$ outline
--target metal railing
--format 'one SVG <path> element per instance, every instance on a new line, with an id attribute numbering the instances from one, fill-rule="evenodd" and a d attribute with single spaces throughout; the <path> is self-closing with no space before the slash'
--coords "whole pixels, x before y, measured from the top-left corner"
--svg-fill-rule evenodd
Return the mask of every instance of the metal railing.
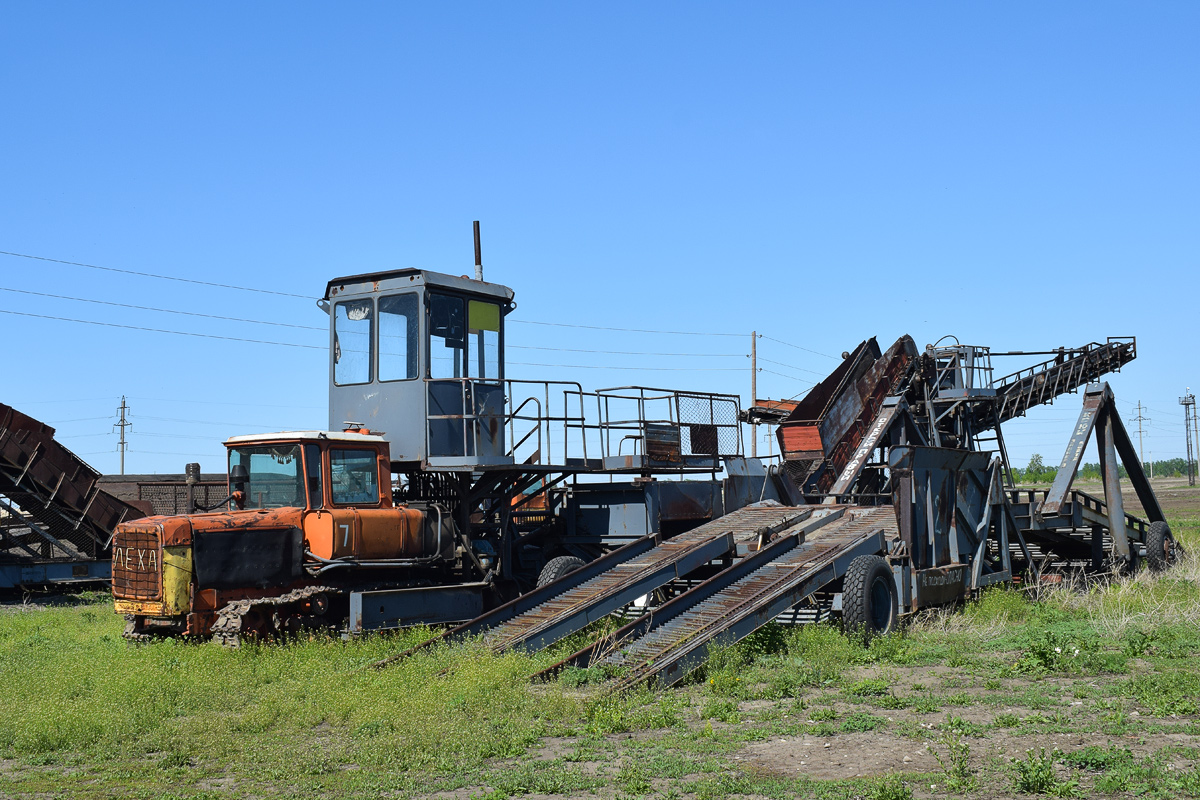
<path id="1" fill-rule="evenodd" d="M 742 455 L 742 434 L 739 422 L 740 400 L 737 396 L 636 386 L 618 387 L 589 392 L 573 381 L 504 380 L 504 417 L 479 404 L 474 384 L 496 387 L 497 381 L 461 378 L 436 380 L 460 383 L 459 414 L 427 414 L 427 423 L 439 420 L 462 421 L 462 454 L 468 457 L 479 455 L 483 426 L 499 431 L 501 443 L 491 433 L 491 444 L 512 461 L 599 469 L 608 457 L 636 456 L 659 465 L 696 465 L 698 460 L 709 459 L 715 467 L 720 457 Z"/>
<path id="2" fill-rule="evenodd" d="M 520 460 L 521 447 L 532 438 L 537 444 L 529 451 L 529 457 L 537 456 L 534 462 L 552 464 L 556 439 L 562 450 L 562 464 L 568 463 L 571 456 L 570 430 L 579 430 L 585 433 L 579 437 L 578 447 L 585 464 L 588 456 L 586 431 L 587 425 L 581 384 L 570 381 L 543 381 L 510 379 L 506 382 L 506 420 L 511 444 L 507 449 L 507 455 Z M 517 423 L 523 423 L 524 435 L 516 439 Z M 532 403 L 536 413 L 530 414 L 524 411 Z M 578 413 L 573 412 L 572 397 L 577 405 Z M 519 392 L 517 387 L 530 387 Z M 561 404 L 556 402 L 561 394 Z"/>

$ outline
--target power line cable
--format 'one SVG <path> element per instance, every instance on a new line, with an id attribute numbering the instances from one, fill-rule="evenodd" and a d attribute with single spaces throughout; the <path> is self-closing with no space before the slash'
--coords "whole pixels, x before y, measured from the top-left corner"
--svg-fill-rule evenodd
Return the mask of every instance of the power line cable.
<path id="1" fill-rule="evenodd" d="M 727 358 L 748 358 L 747 354 L 701 353 L 682 353 L 660 352 L 626 351 L 598 350 L 546 347 L 536 346 L 506 345 L 506 349 L 516 349 L 597 354 L 605 354 L 643 356 L 682 357 Z"/>
<path id="2" fill-rule="evenodd" d="M 241 403 L 226 401 L 212 401 L 181 398 L 160 398 L 141 396 L 128 396 L 131 400 L 135 399 L 144 401 L 174 403 L 184 403 L 206 405 L 217 405 L 243 407 L 307 410 L 325 410 L 326 406 L 302 406 L 280 405 L 269 405 L 258 403 Z"/>
<path id="3" fill-rule="evenodd" d="M 326 350 L 328 347 L 293 343 L 269 341 L 235 337 L 135 326 L 37 314 L 0 309 L 0 313 L 35 318 L 58 321 L 62 321 L 147 332 L 153 332 L 184 336 L 248 343 L 254 343 L 305 349 Z"/>
<path id="4" fill-rule="evenodd" d="M 772 337 L 760 334 L 761 338 L 806 352 L 840 361 L 839 357 L 800 346 Z"/>
<path id="5" fill-rule="evenodd" d="M 586 365 L 568 364 L 556 364 L 529 362 L 516 362 L 508 361 L 507 365 L 583 369 L 598 369 L 624 371 L 727 371 L 743 372 L 744 368 L 682 367 L 647 367 L 625 366 Z"/>
<path id="6" fill-rule="evenodd" d="M 303 295 L 273 290 L 219 283 L 159 274 L 96 265 L 8 251 L 0 251 L 0 255 L 4 255 L 105 271 L 212 287 L 304 299 L 312 299 L 307 295 Z"/>
<path id="7" fill-rule="evenodd" d="M 799 381 L 803 383 L 807 383 L 811 385 L 815 385 L 815 382 L 789 375 L 784 374 L 776 371 L 764 368 L 760 368 L 760 371 L 782 377 L 791 380 Z"/>
<path id="8" fill-rule="evenodd" d="M 202 436 L 182 434 L 155 432 L 143 432 L 132 434 L 134 436 L 146 436 L 158 438 L 186 439 L 208 441 L 213 441 L 215 437 L 207 436 Z"/>
<path id="9" fill-rule="evenodd" d="M 303 428 L 296 426 L 287 426 L 279 427 L 277 423 L 264 424 L 260 423 L 200 420 L 193 420 L 178 418 L 170 418 L 146 415 L 139 415 L 140 420 L 163 421 L 184 424 L 219 426 L 233 426 L 252 427 L 264 430 L 275 427 L 279 430 L 298 430 Z"/>
<path id="10" fill-rule="evenodd" d="M 824 377 L 828 374 L 817 371 L 794 366 L 790 364 L 775 361 L 758 356 L 757 360 L 763 362 L 798 371 L 805 372 L 823 377 Z"/>
<path id="11" fill-rule="evenodd" d="M 34 400 L 16 401 L 17 404 L 27 406 L 63 403 L 76 403 L 110 401 L 112 397 L 101 397 L 99 398 L 78 398 L 45 400 Z"/>
<path id="12" fill-rule="evenodd" d="M 702 336 L 727 337 L 744 337 L 748 334 L 737 333 L 682 331 L 639 329 L 561 323 L 526 320 L 506 320 L 510 323 L 525 324 L 595 330 L 656 334 Z"/>
<path id="13" fill-rule="evenodd" d="M 131 447 L 128 452 L 139 454 L 172 455 L 193 457 L 203 455 L 210 455 L 217 454 L 215 450 L 204 451 L 202 450 L 187 452 L 155 451 L 145 451 Z"/>
<path id="14" fill-rule="evenodd" d="M 198 317 L 220 320 L 319 331 L 328 331 L 327 327 L 310 326 L 263 320 L 259 320 L 193 312 L 175 309 L 152 307 L 86 298 L 68 296 L 4 287 L 0 287 L 0 291 L 36 296 L 82 302 L 140 310 Z"/>

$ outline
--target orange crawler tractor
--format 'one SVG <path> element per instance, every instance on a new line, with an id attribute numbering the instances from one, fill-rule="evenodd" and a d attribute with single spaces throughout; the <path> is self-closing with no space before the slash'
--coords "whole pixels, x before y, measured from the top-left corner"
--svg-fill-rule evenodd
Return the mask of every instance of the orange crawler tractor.
<path id="1" fill-rule="evenodd" d="M 231 500 L 236 509 L 182 516 L 154 516 L 121 525 L 113 545 L 113 587 L 117 612 L 128 615 L 126 637 L 135 639 L 156 634 L 211 635 L 232 644 L 243 634 L 260 635 L 340 624 L 349 614 L 345 577 L 353 567 L 355 589 L 371 583 L 381 588 L 426 583 L 433 572 L 449 572 L 456 558 L 452 534 L 443 509 L 392 504 L 388 442 L 366 432 L 303 432 L 233 437 L 227 443 L 230 459 Z M 427 580 L 415 584 L 403 576 L 419 565 Z M 364 570 L 375 577 L 364 581 Z"/>

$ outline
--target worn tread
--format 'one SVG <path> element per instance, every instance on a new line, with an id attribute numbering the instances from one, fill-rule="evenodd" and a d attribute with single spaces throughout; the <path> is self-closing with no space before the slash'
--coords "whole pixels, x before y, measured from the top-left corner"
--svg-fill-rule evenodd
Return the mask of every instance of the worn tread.
<path id="1" fill-rule="evenodd" d="M 585 562 L 576 556 L 562 555 L 551 559 L 547 561 L 540 573 L 536 584 L 538 588 L 545 586 L 584 566 Z"/>
<path id="2" fill-rule="evenodd" d="M 856 558 L 851 562 L 844 577 L 842 596 L 843 609 L 842 614 L 844 628 L 866 638 L 888 633 L 894 625 L 898 615 L 897 600 L 894 584 L 891 584 L 893 606 L 890 625 L 886 630 L 878 631 L 873 629 L 869 604 L 869 586 L 878 570 L 885 570 L 891 580 L 891 568 L 888 560 L 878 555 L 864 555 Z"/>
<path id="3" fill-rule="evenodd" d="M 275 597 L 268 597 L 235 601 L 224 606 L 218 613 L 218 617 L 211 630 L 212 640 L 228 648 L 240 648 L 243 619 L 253 607 L 276 607 L 285 606 L 318 594 L 340 595 L 344 591 L 336 587 L 322 586 L 310 586 L 300 588 Z"/>
<path id="4" fill-rule="evenodd" d="M 1177 545 L 1167 523 L 1163 521 L 1155 521 L 1150 524 L 1146 536 L 1146 564 L 1152 572 L 1163 572 L 1177 560 Z"/>

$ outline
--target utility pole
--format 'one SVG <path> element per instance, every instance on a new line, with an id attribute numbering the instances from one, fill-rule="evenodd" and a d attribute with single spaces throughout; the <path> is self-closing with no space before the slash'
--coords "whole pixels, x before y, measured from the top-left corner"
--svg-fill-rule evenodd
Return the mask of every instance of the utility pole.
<path id="1" fill-rule="evenodd" d="M 1143 445 L 1143 422 L 1149 423 L 1151 420 L 1143 416 L 1142 409 L 1142 405 L 1139 399 L 1137 407 L 1139 415 L 1134 419 L 1138 423 L 1139 445 L 1139 455 L 1144 471 L 1146 464 Z"/>
<path id="2" fill-rule="evenodd" d="M 1186 395 L 1179 398 L 1179 403 L 1184 406 L 1185 414 L 1185 434 L 1189 485 L 1196 485 L 1196 474 L 1193 462 L 1193 433 L 1195 410 L 1195 397 L 1188 386 Z"/>
<path id="3" fill-rule="evenodd" d="M 120 475 L 125 475 L 125 455 L 127 446 L 126 433 L 126 428 L 131 427 L 132 423 L 126 420 L 126 414 L 128 410 L 125 396 L 121 396 L 121 404 L 118 410 L 120 417 L 118 423 L 114 423 L 114 428 L 119 428 Z"/>
<path id="4" fill-rule="evenodd" d="M 1200 416 L 1195 407 L 1194 396 L 1190 391 L 1190 387 L 1188 388 L 1189 396 L 1193 396 L 1192 411 L 1192 416 L 1193 428 L 1195 435 L 1196 448 L 1200 448 Z M 1198 463 L 1195 473 L 1200 478 L 1200 463 Z"/>
<path id="5" fill-rule="evenodd" d="M 754 406 L 757 396 L 756 384 L 757 374 L 756 344 L 757 336 L 756 331 L 752 331 L 752 337 L 750 357 L 751 361 L 751 385 L 750 408 Z M 757 426 L 752 424 L 751 447 L 751 458 L 757 458 Z"/>

